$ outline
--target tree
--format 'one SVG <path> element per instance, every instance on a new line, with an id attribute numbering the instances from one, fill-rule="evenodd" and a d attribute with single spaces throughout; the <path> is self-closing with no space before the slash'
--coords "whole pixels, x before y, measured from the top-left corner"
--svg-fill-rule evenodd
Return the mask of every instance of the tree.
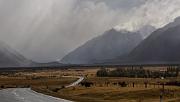
<path id="1" fill-rule="evenodd" d="M 104 68 L 102 68 L 98 71 L 97 72 L 97 76 L 100 77 L 104 77 L 108 76 L 108 70 Z"/>

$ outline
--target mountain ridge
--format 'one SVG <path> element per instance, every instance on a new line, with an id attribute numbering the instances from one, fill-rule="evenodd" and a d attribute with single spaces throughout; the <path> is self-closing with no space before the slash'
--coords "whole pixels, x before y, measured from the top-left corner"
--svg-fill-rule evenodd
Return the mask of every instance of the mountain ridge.
<path id="1" fill-rule="evenodd" d="M 177 52 L 180 52 L 180 47 L 179 49 L 180 43 L 180 17 L 179 17 L 174 20 L 174 21 L 159 29 L 155 31 L 148 37 L 144 40 L 135 48 L 131 51 L 129 55 L 124 58 L 124 60 L 119 59 L 119 63 L 135 63 L 154 64 L 158 64 L 163 63 L 161 64 L 172 63 L 180 63 L 180 54 Z"/>
<path id="2" fill-rule="evenodd" d="M 0 57 L 1 55 L 0 62 L 0 67 L 17 67 L 24 66 L 28 66 L 33 64 L 33 61 L 27 59 L 16 51 L 3 42 L 0 42 Z"/>
<path id="3" fill-rule="evenodd" d="M 103 60 L 110 59 L 127 54 L 136 46 L 141 42 L 143 38 L 142 37 L 139 33 L 126 31 L 127 30 L 119 31 L 118 31 L 114 29 L 109 29 L 111 30 L 107 31 L 101 35 L 92 39 L 88 41 L 83 45 L 71 52 L 63 58 L 62 58 L 61 62 L 63 63 L 78 64 L 85 64 L 96 63 L 97 60 Z"/>

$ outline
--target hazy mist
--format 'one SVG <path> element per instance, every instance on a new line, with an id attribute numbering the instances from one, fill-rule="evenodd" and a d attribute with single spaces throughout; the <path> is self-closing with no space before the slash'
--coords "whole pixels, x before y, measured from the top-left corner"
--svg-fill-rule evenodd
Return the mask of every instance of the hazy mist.
<path id="1" fill-rule="evenodd" d="M 170 22 L 176 17 L 180 16 L 180 0 L 0 0 L 0 39 L 14 48 L 26 57 L 35 61 L 42 62 L 54 61 L 61 58 L 76 48 L 84 43 L 88 40 L 101 34 L 105 31 L 113 27 L 119 30 L 124 29 L 131 31 L 135 31 L 140 29 L 147 25 L 153 26 L 157 28 L 161 27 Z"/>

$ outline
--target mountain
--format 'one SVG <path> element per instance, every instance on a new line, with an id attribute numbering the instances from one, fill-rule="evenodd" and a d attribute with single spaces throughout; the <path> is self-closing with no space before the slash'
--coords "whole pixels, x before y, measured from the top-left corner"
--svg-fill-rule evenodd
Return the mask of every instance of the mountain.
<path id="1" fill-rule="evenodd" d="M 33 63 L 32 61 L 28 60 L 20 54 L 13 49 L 9 47 L 9 46 L 2 42 L 0 42 L 0 67 L 15 67 L 24 66 L 28 66 L 32 64 Z"/>
<path id="2" fill-rule="evenodd" d="M 62 63 L 77 64 L 92 64 L 98 62 L 104 61 L 105 60 L 112 59 L 117 57 L 126 55 L 127 54 L 141 42 L 143 38 L 142 37 L 139 33 L 126 31 L 118 31 L 114 29 L 110 29 L 112 30 L 107 31 L 102 35 L 95 38 L 87 42 L 83 45 L 73 51 L 64 57 L 61 61 Z"/>
<path id="3" fill-rule="evenodd" d="M 132 63 L 137 63 L 154 64 L 162 64 L 169 63 L 167 64 L 175 63 L 179 63 L 180 61 L 180 24 L 180 17 L 174 20 L 174 22 L 172 22 L 162 28 L 159 29 L 155 31 L 147 38 L 143 41 L 129 54 L 125 60 L 125 62 Z M 119 60 L 121 60 L 120 58 Z"/>
<path id="4" fill-rule="evenodd" d="M 146 26 L 142 26 L 142 27 L 138 29 L 138 33 L 139 33 L 144 37 L 142 38 L 147 38 L 150 34 L 156 30 L 157 29 L 153 26 L 149 25 L 144 25 Z"/>
<path id="5" fill-rule="evenodd" d="M 61 67 L 66 65 L 61 63 L 60 63 L 56 61 L 52 62 L 42 63 L 38 63 L 37 62 L 36 67 Z"/>

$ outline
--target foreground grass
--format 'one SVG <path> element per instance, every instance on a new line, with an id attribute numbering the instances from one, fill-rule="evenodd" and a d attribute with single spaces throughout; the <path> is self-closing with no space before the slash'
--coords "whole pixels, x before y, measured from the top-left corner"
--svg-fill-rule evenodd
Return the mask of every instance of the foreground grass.
<path id="1" fill-rule="evenodd" d="M 107 77 L 103 78 L 95 77 L 95 74 L 97 69 L 85 69 L 87 70 L 82 69 L 78 69 L 72 70 L 74 69 L 71 69 L 67 70 L 61 70 L 57 71 L 51 70 L 35 72 L 31 73 L 27 72 L 17 73 L 12 75 L 8 73 L 8 76 L 0 76 L 0 88 L 30 87 L 35 91 L 45 94 L 61 98 L 78 102 L 159 102 L 159 98 L 162 87 L 161 85 L 154 85 L 154 83 L 163 82 L 173 81 L 176 80 L 180 80 L 180 78 L 171 78 L 163 80 L 159 79 L 136 78 L 127 78 L 111 77 Z M 180 102 L 180 87 L 172 86 L 165 86 L 164 102 Z M 75 76 L 77 76 L 82 75 L 87 77 L 85 81 L 93 82 L 95 84 L 91 87 L 87 88 L 82 86 L 78 86 L 65 89 L 62 89 L 62 86 L 69 84 L 77 80 L 77 78 L 66 78 L 60 77 L 64 75 Z M 122 82 L 124 82 L 128 83 L 128 87 L 121 87 L 112 83 Z M 144 82 L 148 82 L 149 83 L 147 88 L 145 88 L 144 83 Z M 110 83 L 109 85 L 104 84 L 107 82 L 111 82 Z M 134 87 L 132 87 L 132 83 L 136 83 Z"/>
<path id="2" fill-rule="evenodd" d="M 77 80 L 77 78 L 66 78 L 62 77 L 54 78 L 45 77 L 34 79 L 25 78 L 21 77 L 0 77 L 0 89 L 9 88 L 21 88 L 36 87 L 45 87 L 45 88 L 53 86 L 54 87 L 61 87 L 69 84 Z"/>
<path id="3" fill-rule="evenodd" d="M 58 90 L 57 92 L 52 91 L 52 88 L 42 88 L 38 87 L 34 88 L 34 90 L 42 93 L 62 98 L 79 102 L 159 102 L 159 98 L 161 93 L 162 86 L 160 85 L 155 85 L 157 86 L 152 85 L 148 85 L 148 86 L 146 89 L 143 82 L 148 80 L 153 83 L 161 80 L 157 79 L 153 79 L 135 78 L 105 78 L 89 77 L 91 78 L 87 78 L 86 81 L 90 81 L 95 83 L 95 85 L 91 87 L 87 88 L 80 86 L 75 87 L 71 88 Z M 179 102 L 180 94 L 180 87 L 172 86 L 165 86 L 165 94 L 163 98 L 164 98 L 165 102 Z M 135 87 L 132 87 L 132 85 L 130 85 L 126 87 L 122 87 L 115 85 L 111 84 L 107 86 L 108 85 L 103 84 L 104 82 L 108 82 L 107 81 L 112 82 L 110 83 L 121 81 L 125 81 L 129 83 L 134 82 L 136 83 Z M 169 80 L 164 80 L 165 82 Z"/>
<path id="4" fill-rule="evenodd" d="M 79 102 L 159 102 L 160 89 L 158 88 L 144 88 L 140 87 L 136 88 L 124 87 L 95 87 L 87 88 L 81 87 L 77 87 L 75 88 L 71 88 L 59 90 L 58 92 L 54 92 L 47 89 L 37 88 L 36 91 L 42 92 L 46 94 L 70 100 L 73 100 Z M 169 100 L 171 99 L 172 102 L 176 102 L 175 100 L 173 101 L 172 99 L 179 99 L 180 97 L 180 89 L 179 87 L 175 87 L 169 86 L 170 87 L 166 87 L 165 90 L 166 93 L 164 97 L 164 100 Z M 170 101 L 166 101 L 168 102 Z"/>

